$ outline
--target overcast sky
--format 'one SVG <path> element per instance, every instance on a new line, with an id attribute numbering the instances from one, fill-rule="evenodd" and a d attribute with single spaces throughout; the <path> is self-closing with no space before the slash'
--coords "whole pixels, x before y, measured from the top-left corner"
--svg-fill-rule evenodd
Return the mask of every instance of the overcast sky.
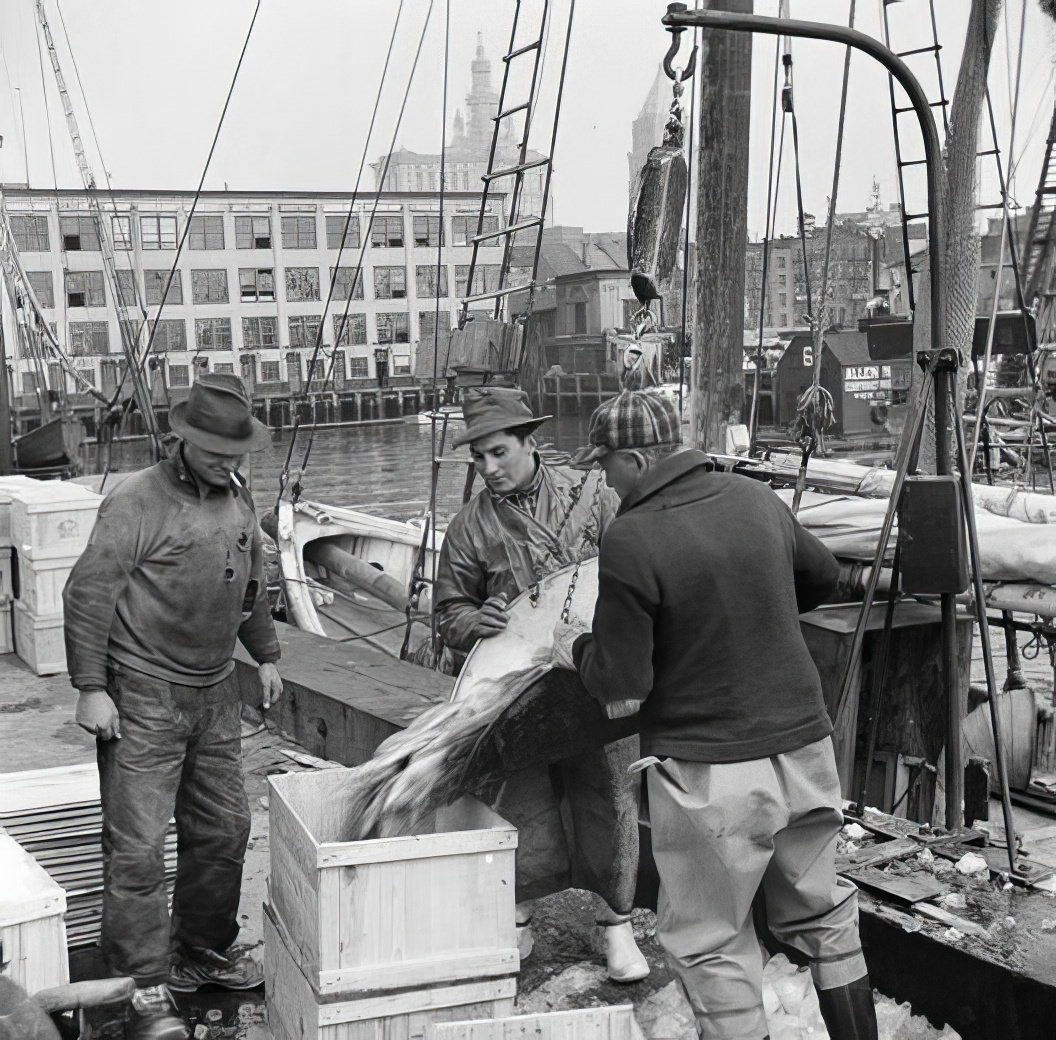
<path id="1" fill-rule="evenodd" d="M 197 186 L 256 0 L 44 0 L 81 129 L 100 183 L 104 164 L 116 189 L 192 189 Z M 208 188 L 275 190 L 350 190 L 354 187 L 397 10 L 398 0 L 263 0 L 207 180 Z M 646 98 L 670 38 L 659 22 L 667 4 L 656 0 L 578 0 L 555 158 L 552 211 L 555 222 L 614 231 L 625 226 L 631 124 Z M 34 0 L 0 0 L 0 176 L 42 187 L 80 185 L 50 66 L 41 71 Z M 838 209 L 864 210 L 876 176 L 884 205 L 897 200 L 887 80 L 877 65 L 858 55 L 852 66 Z M 797 40 L 792 45 L 806 207 L 822 224 L 833 175 L 843 50 L 832 44 Z M 1012 194 L 1025 207 L 1032 202 L 1052 113 L 1056 33 L 1032 0 L 1026 0 L 1027 29 L 1013 157 L 1018 163 Z M 448 63 L 448 123 L 469 89 L 469 65 L 480 32 L 493 63 L 496 87 L 510 30 L 514 0 L 450 0 L 450 59 Z M 444 95 L 444 39 L 448 0 L 435 0 L 396 144 L 421 152 L 439 149 Z M 756 236 L 763 231 L 776 41 L 760 35 L 754 45 L 749 228 Z M 395 50 L 367 154 L 372 162 L 389 148 L 429 0 L 404 0 Z M 1003 156 L 1008 163 L 1011 83 L 1018 54 L 1023 0 L 1009 0 L 994 51 L 991 82 Z M 969 0 L 937 0 L 947 93 L 953 93 Z M 926 0 L 891 6 L 896 49 L 921 46 L 930 32 Z M 792 15 L 847 23 L 849 0 L 792 0 Z M 777 211 L 778 231 L 794 229 L 793 168 L 788 144 Z M 878 2 L 859 3 L 856 27 L 880 37 Z M 551 86 L 559 68 L 559 31 L 554 27 L 545 74 Z M 992 161 L 987 162 L 981 202 L 997 201 Z M 931 59 L 917 59 L 916 67 L 934 95 Z M 755 0 L 756 14 L 777 14 L 777 0 Z M 919 148 L 914 130 L 907 124 L 905 152 Z M 539 112 L 535 131 L 542 134 L 550 112 Z M 369 167 L 361 187 L 374 188 Z"/>

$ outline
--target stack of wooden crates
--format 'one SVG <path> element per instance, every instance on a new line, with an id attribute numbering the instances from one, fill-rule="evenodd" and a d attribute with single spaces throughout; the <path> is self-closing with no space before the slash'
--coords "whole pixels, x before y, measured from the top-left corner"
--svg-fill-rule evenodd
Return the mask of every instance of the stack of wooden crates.
<path id="1" fill-rule="evenodd" d="M 442 811 L 415 836 L 363 841 L 347 841 L 357 813 L 349 769 L 333 769 L 270 777 L 270 904 L 264 908 L 265 974 L 270 1026 L 275 1040 L 406 1040 L 423 1036 L 427 1023 L 499 1018 L 512 1013 L 518 967 L 514 902 L 515 828 L 469 798 Z"/>
<path id="2" fill-rule="evenodd" d="M 63 625 L 62 591 L 71 570 L 86 546 L 102 496 L 80 485 L 64 481 L 39 481 L 22 478 L 5 478 L 0 484 L 0 496 L 8 500 L 9 528 L 8 559 L 14 556 L 13 645 L 18 655 L 38 676 L 66 671 Z"/>

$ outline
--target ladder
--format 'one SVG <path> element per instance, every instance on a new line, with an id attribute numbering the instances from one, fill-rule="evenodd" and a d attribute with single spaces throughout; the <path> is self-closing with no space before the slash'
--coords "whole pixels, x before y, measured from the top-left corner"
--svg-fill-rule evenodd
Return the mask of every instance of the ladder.
<path id="1" fill-rule="evenodd" d="M 141 305 L 137 325 L 132 323 L 119 286 L 116 262 L 110 231 L 97 197 L 97 185 L 89 163 L 44 8 L 43 0 L 36 0 L 35 6 L 59 92 L 80 175 L 85 188 L 88 205 L 96 223 L 104 267 L 118 313 L 120 334 L 133 396 L 142 416 L 148 435 L 157 443 L 161 435 L 153 408 L 148 380 L 138 363 L 137 342 L 146 326 L 147 314 Z"/>
<path id="2" fill-rule="evenodd" d="M 1056 337 L 1056 214 L 1056 155 L 1053 150 L 1056 143 L 1056 110 L 1054 112 L 1047 139 L 1045 157 L 1023 244 L 1023 272 L 1024 294 L 1028 306 L 1035 310 L 1038 340 L 1042 343 L 1052 343 Z"/>
<path id="3" fill-rule="evenodd" d="M 518 36 L 525 0 L 517 0 L 507 52 L 502 59 L 504 67 L 496 115 L 492 116 L 493 126 L 487 169 L 482 178 L 483 184 L 476 234 L 473 238 L 466 297 L 462 299 L 459 326 L 464 327 L 472 304 L 491 302 L 492 318 L 502 318 L 509 296 L 527 292 L 526 314 L 531 314 L 553 167 L 553 157 L 576 0 L 569 1 L 554 115 L 547 154 L 528 154 L 535 107 L 539 99 L 547 39 L 553 16 L 551 0 L 539 0 L 538 27 L 531 39 L 520 43 Z M 503 252 L 497 285 L 474 293 L 480 246 L 501 243 Z M 533 238 L 531 274 L 528 280 L 514 285 L 507 284 L 517 235 L 529 235 Z M 536 170 L 545 172 L 539 214 L 523 213 L 525 175 Z M 513 162 L 499 155 L 499 145 L 514 119 L 523 118 L 523 129 Z M 485 232 L 484 227 L 490 201 L 499 193 L 507 196 L 505 220 L 497 230 Z M 531 63 L 527 94 L 516 98 L 513 83 L 518 78 L 513 67 Z"/>
<path id="4" fill-rule="evenodd" d="M 905 159 L 902 148 L 899 127 L 901 116 L 915 113 L 911 105 L 899 105 L 896 99 L 894 77 L 888 76 L 902 221 L 902 235 L 907 277 L 907 289 L 911 312 L 915 311 L 915 298 L 910 249 L 909 226 L 911 222 L 928 218 L 928 212 L 907 212 L 905 178 L 906 169 L 925 165 L 925 158 Z M 946 96 L 941 57 L 942 46 L 938 39 L 934 0 L 927 0 L 930 19 L 930 32 L 924 45 L 894 51 L 903 60 L 924 56 L 929 57 L 934 66 L 933 76 L 937 98 L 929 103 L 932 109 L 940 110 L 944 134 L 949 132 L 949 100 Z M 1023 316 L 1027 342 L 1031 345 L 1026 354 L 1027 369 L 1031 390 L 1023 389 L 1029 396 L 1037 385 L 1037 373 L 1033 353 L 1034 327 L 1027 317 L 1028 301 L 1034 297 L 1030 289 L 1025 293 L 1016 243 L 1015 228 L 1009 225 L 1007 236 L 1011 269 L 1014 277 L 1018 308 Z M 1006 210 L 1008 190 L 999 144 L 991 95 L 987 87 L 986 100 L 989 147 L 976 152 L 977 159 L 993 156 L 1000 194 L 1000 201 L 976 205 L 977 210 Z M 1048 171 L 1056 120 L 1055 113 L 1042 180 L 1049 176 L 1050 190 L 1044 196 L 1048 201 L 1045 231 L 1040 233 L 1028 232 L 1028 244 L 1040 238 L 1039 253 L 1044 253 L 1044 235 L 1051 237 L 1056 226 L 1052 218 L 1054 203 L 1052 195 L 1056 190 L 1056 163 L 1050 177 Z M 1052 460 L 1044 422 L 1033 407 L 1031 411 L 1025 478 L 1031 479 L 1033 447 L 1037 446 L 1046 460 Z M 900 0 L 883 0 L 884 43 L 892 50 L 889 7 Z M 981 386 L 977 406 L 985 415 L 989 389 Z M 1053 490 L 1053 478 L 1049 464 L 1049 485 Z M 995 285 L 995 293 L 1000 294 L 1000 283 Z"/>

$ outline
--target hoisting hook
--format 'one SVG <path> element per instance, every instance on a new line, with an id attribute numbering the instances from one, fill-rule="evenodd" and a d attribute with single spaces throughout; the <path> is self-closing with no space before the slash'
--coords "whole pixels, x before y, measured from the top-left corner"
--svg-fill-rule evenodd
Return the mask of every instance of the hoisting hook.
<path id="1" fill-rule="evenodd" d="M 698 48 L 694 45 L 687 67 L 679 74 L 672 64 L 680 48 L 680 41 L 681 33 L 685 30 L 685 26 L 669 26 L 668 30 L 672 35 L 672 41 L 668 51 L 663 60 L 663 68 L 669 79 L 683 82 L 693 76 L 695 69 L 695 64 Z M 686 13 L 688 5 L 684 3 L 668 3 L 668 14 Z"/>

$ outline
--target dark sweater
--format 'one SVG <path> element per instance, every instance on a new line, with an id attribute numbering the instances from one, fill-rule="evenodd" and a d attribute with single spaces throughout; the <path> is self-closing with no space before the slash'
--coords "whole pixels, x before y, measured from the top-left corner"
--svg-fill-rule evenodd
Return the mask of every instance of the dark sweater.
<path id="1" fill-rule="evenodd" d="M 219 682 L 232 671 L 235 640 L 239 637 L 258 663 L 278 661 L 280 652 L 264 586 L 261 535 L 249 495 L 232 489 L 207 489 L 204 495 L 182 466 L 170 459 L 132 475 L 114 489 L 102 503 L 87 548 L 74 567 L 64 591 L 66 657 L 73 686 L 81 690 L 106 689 L 108 661 L 164 680 L 188 686 L 206 686 Z M 257 593 L 244 619 L 243 607 L 250 578 L 258 580 Z"/>
<path id="2" fill-rule="evenodd" d="M 576 640 L 573 657 L 588 691 L 602 702 L 641 701 L 641 754 L 717 763 L 765 758 L 801 748 L 832 733 L 818 674 L 801 634 L 798 614 L 819 604 L 834 587 L 838 571 L 835 559 L 818 540 L 804 530 L 782 502 L 766 485 L 738 475 L 710 472 L 702 452 L 684 451 L 659 462 L 625 500 L 602 541 L 599 564 L 599 592 L 591 633 Z"/>

